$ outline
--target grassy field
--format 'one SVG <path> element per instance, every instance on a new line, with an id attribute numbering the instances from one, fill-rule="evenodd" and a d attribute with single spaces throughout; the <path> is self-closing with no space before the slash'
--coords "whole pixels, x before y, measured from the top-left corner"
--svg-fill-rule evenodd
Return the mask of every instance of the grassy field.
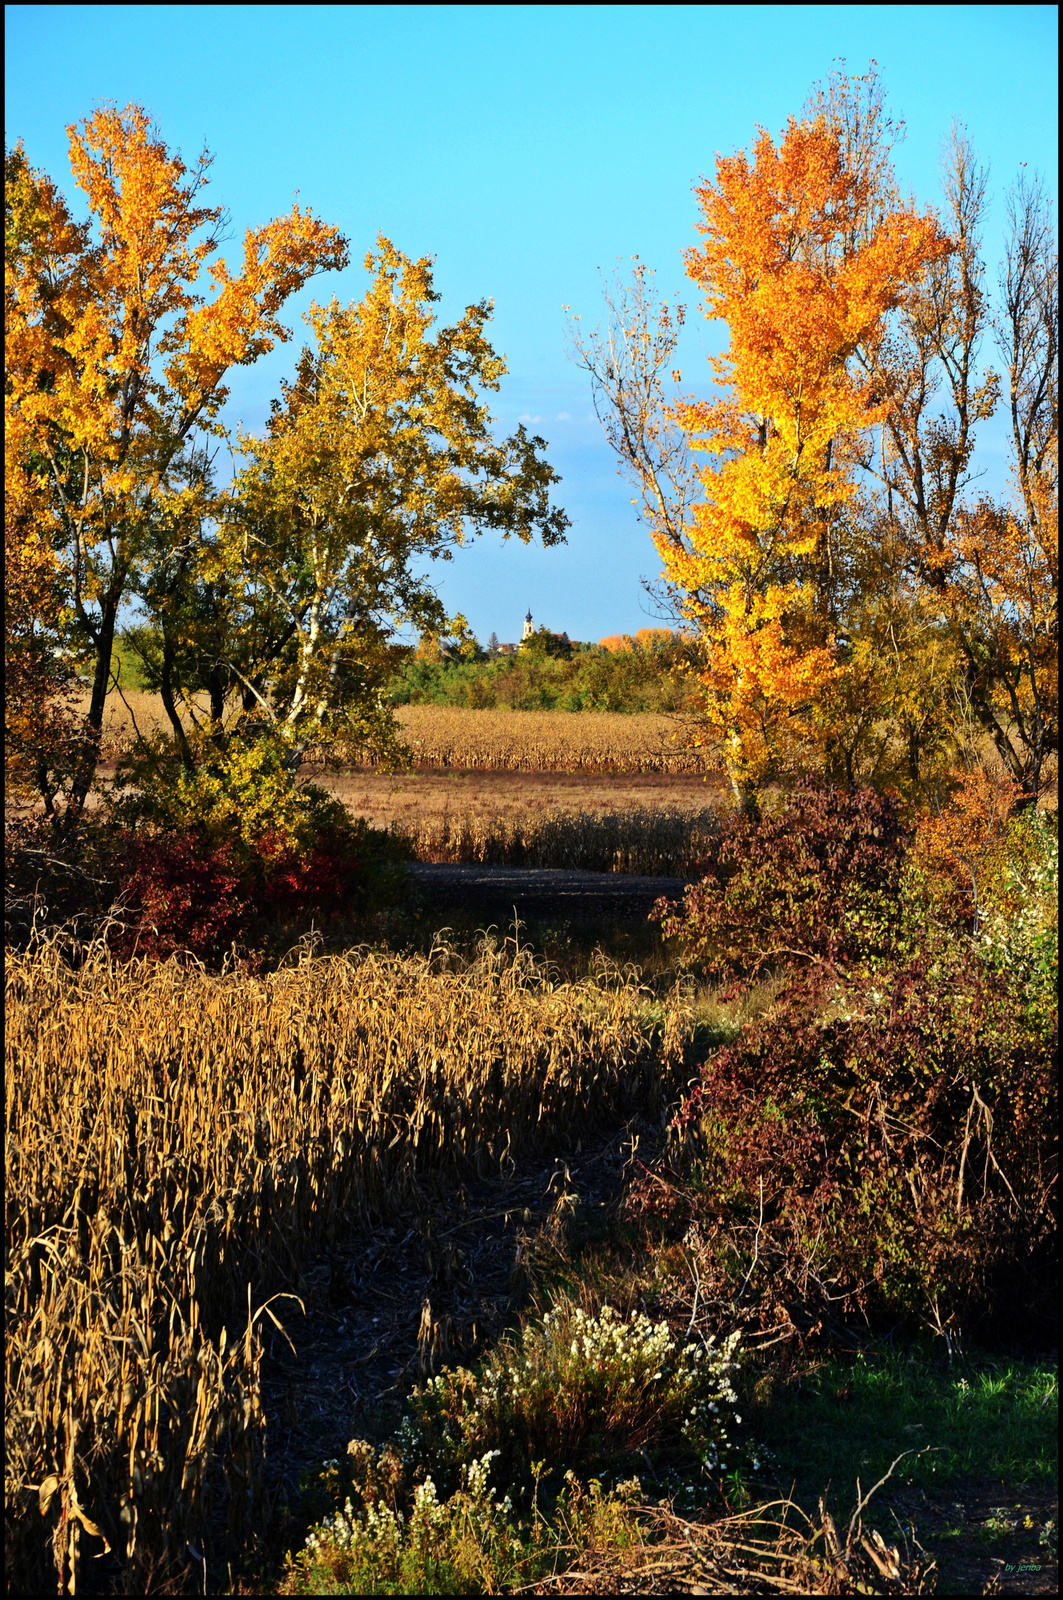
<path id="1" fill-rule="evenodd" d="M 417 827 L 441 828 L 450 819 L 463 816 L 472 824 L 498 824 L 515 828 L 529 827 L 546 814 L 577 816 L 658 811 L 671 814 L 692 814 L 716 807 L 723 799 L 716 779 L 695 774 L 621 773 L 497 769 L 421 768 L 389 773 L 362 768 L 338 774 L 308 772 L 311 777 L 343 801 L 350 811 L 378 827 L 396 827 L 411 834 Z"/>
<path id="2" fill-rule="evenodd" d="M 597 713 L 481 711 L 431 706 L 401 706 L 396 713 L 417 766 L 395 773 L 364 767 L 336 774 L 308 765 L 305 774 L 341 799 L 353 814 L 405 836 L 418 860 L 505 864 L 668 875 L 687 874 L 706 852 L 722 797 L 719 776 L 705 771 L 700 752 L 682 747 L 682 729 L 668 717 Z M 136 729 L 145 734 L 163 729 L 164 720 L 158 696 L 133 691 L 108 701 L 102 751 L 110 764 L 131 745 Z"/>

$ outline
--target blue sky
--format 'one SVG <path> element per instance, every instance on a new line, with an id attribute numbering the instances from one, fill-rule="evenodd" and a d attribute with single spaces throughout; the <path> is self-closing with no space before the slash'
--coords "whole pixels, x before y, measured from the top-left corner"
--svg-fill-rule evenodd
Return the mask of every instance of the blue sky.
<path id="1" fill-rule="evenodd" d="M 939 150 L 954 118 L 966 123 L 980 157 L 991 165 L 993 200 L 986 254 L 991 267 L 1001 255 L 1004 192 L 1022 162 L 1041 171 L 1056 195 L 1057 12 L 1055 6 L 301 6 L 13 6 L 6 8 L 6 133 L 71 193 L 65 128 L 103 100 L 144 103 L 170 146 L 192 157 L 206 144 L 215 155 L 211 201 L 229 207 L 234 239 L 300 200 L 350 236 L 354 266 L 319 279 L 287 309 L 296 337 L 253 368 L 234 373 L 230 416 L 258 428 L 303 339 L 300 314 L 310 300 L 363 293 L 362 257 L 380 229 L 410 255 L 434 254 L 444 317 L 485 296 L 495 300 L 494 342 L 510 365 L 494 410 L 500 428 L 532 420 L 563 480 L 556 493 L 573 521 L 567 547 L 545 551 L 483 539 L 434 573 L 448 607 L 465 612 L 479 637 L 517 638 L 523 614 L 582 639 L 652 622 L 639 578 L 656 576 L 655 554 L 592 415 L 586 378 L 566 361 L 564 304 L 594 323 L 600 303 L 598 271 L 638 254 L 668 294 L 684 288 L 681 253 L 695 238 L 692 186 L 722 152 L 749 145 L 757 123 L 776 134 L 838 57 L 857 73 L 873 58 L 909 135 L 895 156 L 901 183 L 923 202 L 937 200 Z M 693 314 L 682 353 L 684 379 L 696 383 L 718 331 Z M 984 460 L 991 479 L 1002 473 L 1001 430 L 989 429 Z"/>

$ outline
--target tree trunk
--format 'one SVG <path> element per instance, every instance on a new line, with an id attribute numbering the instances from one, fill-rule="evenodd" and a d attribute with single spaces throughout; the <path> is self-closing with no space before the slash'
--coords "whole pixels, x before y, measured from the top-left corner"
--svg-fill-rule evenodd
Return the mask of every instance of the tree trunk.
<path id="1" fill-rule="evenodd" d="M 761 816 L 758 791 L 756 787 L 732 775 L 730 779 L 731 790 L 736 809 L 742 817 L 752 822 L 759 821 Z"/>
<path id="2" fill-rule="evenodd" d="M 94 779 L 99 756 L 103 722 L 107 693 L 110 686 L 111 668 L 119 595 L 113 592 L 106 596 L 101 604 L 100 624 L 95 636 L 95 663 L 89 711 L 86 719 L 90 737 L 72 786 L 72 806 L 77 813 L 82 811 Z"/>
<path id="3" fill-rule="evenodd" d="M 184 728 L 177 709 L 173 686 L 173 669 L 175 654 L 174 644 L 164 627 L 163 640 L 162 670 L 160 680 L 160 691 L 163 704 L 172 727 L 175 741 L 179 749 L 185 770 L 190 773 L 194 772 L 195 765 Z"/>

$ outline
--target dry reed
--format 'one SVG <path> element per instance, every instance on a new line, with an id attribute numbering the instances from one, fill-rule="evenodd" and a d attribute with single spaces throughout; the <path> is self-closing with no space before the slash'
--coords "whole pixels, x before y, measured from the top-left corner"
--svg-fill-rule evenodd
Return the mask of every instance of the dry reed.
<path id="1" fill-rule="evenodd" d="M 652 875 L 685 875 L 708 855 L 719 832 L 719 818 L 713 810 L 673 811 L 641 809 L 595 814 L 555 811 L 525 818 L 486 817 L 462 813 L 429 819 L 403 830 L 418 858 L 425 861 L 478 863 Z"/>
<path id="2" fill-rule="evenodd" d="M 213 975 L 182 965 L 117 964 L 95 948 L 73 969 L 55 945 L 7 960 L 7 1495 L 9 1584 L 28 1593 L 58 1582 L 74 1593 L 86 1533 L 95 1554 L 106 1539 L 134 1586 L 147 1570 L 184 1560 L 188 1542 L 214 1552 L 224 1516 L 237 1545 L 256 1519 L 265 1425 L 259 1391 L 260 1321 L 293 1309 L 258 1302 L 301 1284 L 300 1263 L 356 1226 L 415 1204 L 421 1182 L 486 1172 L 603 1114 L 663 1100 L 684 1053 L 685 1011 L 672 1007 L 665 1025 L 651 1024 L 637 986 L 613 980 L 557 984 L 530 962 L 485 945 L 477 962 L 465 967 L 438 949 L 427 957 L 366 954 L 300 960 L 267 976 Z"/>

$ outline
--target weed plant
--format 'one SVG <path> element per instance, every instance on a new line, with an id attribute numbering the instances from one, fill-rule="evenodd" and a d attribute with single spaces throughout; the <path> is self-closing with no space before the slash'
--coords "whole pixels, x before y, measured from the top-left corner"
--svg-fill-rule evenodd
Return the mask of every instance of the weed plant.
<path id="1" fill-rule="evenodd" d="M 640 1460 L 700 1476 L 703 1471 L 717 1476 L 740 1458 L 740 1419 L 731 1382 L 738 1336 L 680 1344 L 665 1322 L 653 1323 L 640 1311 L 623 1318 L 607 1304 L 595 1316 L 561 1298 L 542 1318 L 502 1344 L 478 1374 L 459 1367 L 439 1375 L 411 1398 L 411 1414 L 399 1438 L 405 1459 L 446 1489 L 453 1489 L 455 1474 L 490 1452 L 499 1458 L 500 1479 L 515 1492 L 528 1491 L 545 1471 L 544 1482 L 556 1492 L 561 1471 L 572 1470 L 583 1478 L 627 1475 Z"/>

